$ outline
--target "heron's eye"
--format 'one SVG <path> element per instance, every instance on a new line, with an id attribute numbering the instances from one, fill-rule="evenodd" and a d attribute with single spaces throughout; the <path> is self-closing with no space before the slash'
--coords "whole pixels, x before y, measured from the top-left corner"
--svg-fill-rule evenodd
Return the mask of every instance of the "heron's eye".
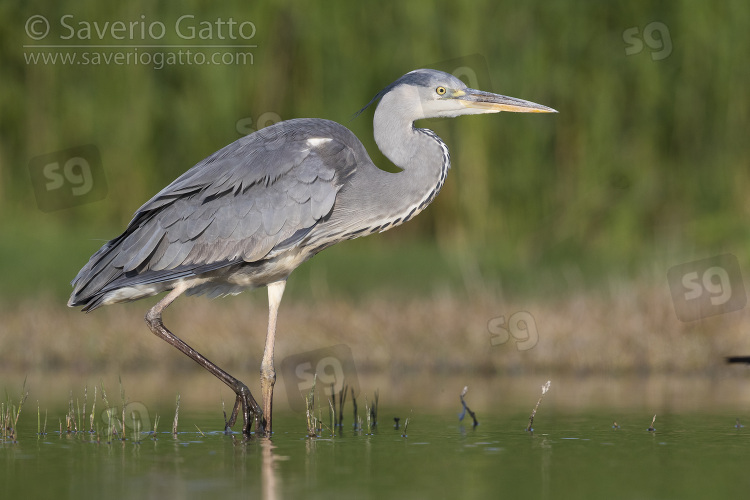
<path id="1" fill-rule="evenodd" d="M 436 92 L 437 94 L 442 96 L 443 95 L 446 93 L 446 88 L 442 86 L 440 86 L 436 88 Z"/>

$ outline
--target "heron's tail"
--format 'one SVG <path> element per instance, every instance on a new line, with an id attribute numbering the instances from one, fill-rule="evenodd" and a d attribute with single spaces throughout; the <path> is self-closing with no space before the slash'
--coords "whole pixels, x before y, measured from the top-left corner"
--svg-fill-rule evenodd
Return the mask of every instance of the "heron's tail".
<path id="1" fill-rule="evenodd" d="M 106 292 L 105 288 L 115 280 L 118 276 L 122 275 L 122 271 L 111 264 L 117 253 L 114 251 L 118 244 L 121 237 L 108 242 L 97 251 L 71 282 L 74 289 L 67 303 L 68 307 L 76 307 L 83 306 L 82 310 L 86 312 L 94 310 L 102 305 Z"/>

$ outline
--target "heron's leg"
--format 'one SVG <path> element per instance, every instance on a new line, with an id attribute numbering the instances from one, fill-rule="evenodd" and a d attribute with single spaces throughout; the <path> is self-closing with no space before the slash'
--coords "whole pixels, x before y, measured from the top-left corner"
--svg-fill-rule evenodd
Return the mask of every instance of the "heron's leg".
<path id="1" fill-rule="evenodd" d="M 266 435 L 270 436 L 272 431 L 272 406 L 273 390 L 276 378 L 274 366 L 274 350 L 276 326 L 279 306 L 284 292 L 286 281 L 283 280 L 268 284 L 269 308 L 269 314 L 268 329 L 262 362 L 260 371 L 261 375 L 261 386 L 263 402 L 263 413 L 265 420 L 265 429 Z"/>
<path id="2" fill-rule="evenodd" d="M 230 420 L 226 424 L 228 428 L 234 426 L 240 407 L 242 408 L 244 420 L 243 433 L 249 436 L 251 425 L 251 414 L 253 415 L 257 431 L 262 432 L 262 417 L 261 408 L 252 396 L 246 385 L 232 376 L 199 353 L 167 329 L 162 322 L 162 311 L 187 289 L 187 287 L 178 285 L 160 301 L 148 311 L 145 318 L 148 325 L 153 333 L 188 356 L 232 389 L 236 395 L 236 402 Z"/>

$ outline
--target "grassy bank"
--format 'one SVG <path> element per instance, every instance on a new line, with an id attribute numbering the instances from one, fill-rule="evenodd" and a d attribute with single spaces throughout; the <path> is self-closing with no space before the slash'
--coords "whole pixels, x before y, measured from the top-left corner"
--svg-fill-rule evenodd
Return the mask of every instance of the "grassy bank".
<path id="1" fill-rule="evenodd" d="M 350 346 L 358 370 L 369 371 L 452 373 L 561 373 L 584 374 L 650 373 L 712 373 L 723 367 L 723 356 L 750 352 L 747 309 L 685 324 L 676 318 L 668 288 L 651 284 L 613 284 L 595 293 L 573 292 L 555 299 L 510 299 L 492 294 L 456 296 L 444 291 L 412 298 L 379 296 L 354 300 L 315 295 L 302 300 L 291 297 L 282 304 L 276 352 L 277 359 L 337 344 Z M 199 369 L 172 348 L 152 336 L 142 320 L 152 300 L 107 307 L 87 315 L 67 308 L 48 297 L 1 307 L 0 342 L 0 367 L 12 371 L 60 370 L 78 372 L 105 371 L 124 372 L 158 370 L 176 372 Z M 229 369 L 256 372 L 262 354 L 267 315 L 265 291 L 258 291 L 231 298 L 212 300 L 192 297 L 179 300 L 164 314 L 167 326 L 206 356 Z M 503 315 L 509 336 L 503 337 L 497 318 Z"/>

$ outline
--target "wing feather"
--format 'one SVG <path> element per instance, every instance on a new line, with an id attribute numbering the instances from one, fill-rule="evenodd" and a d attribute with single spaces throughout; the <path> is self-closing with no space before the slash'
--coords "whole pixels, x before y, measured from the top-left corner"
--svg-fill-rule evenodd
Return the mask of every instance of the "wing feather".
<path id="1" fill-rule="evenodd" d="M 282 122 L 245 137 L 204 159 L 161 191 L 139 209 L 124 233 L 103 246 L 73 280 L 74 289 L 69 304 L 99 307 L 103 293 L 133 284 L 163 282 L 242 262 L 259 262 L 278 247 L 287 248 L 298 243 L 333 209 L 337 194 L 356 167 L 354 148 L 364 151 L 356 137 L 341 125 L 324 120 L 301 119 Z M 332 139 L 311 144 L 308 139 L 321 137 Z"/>

